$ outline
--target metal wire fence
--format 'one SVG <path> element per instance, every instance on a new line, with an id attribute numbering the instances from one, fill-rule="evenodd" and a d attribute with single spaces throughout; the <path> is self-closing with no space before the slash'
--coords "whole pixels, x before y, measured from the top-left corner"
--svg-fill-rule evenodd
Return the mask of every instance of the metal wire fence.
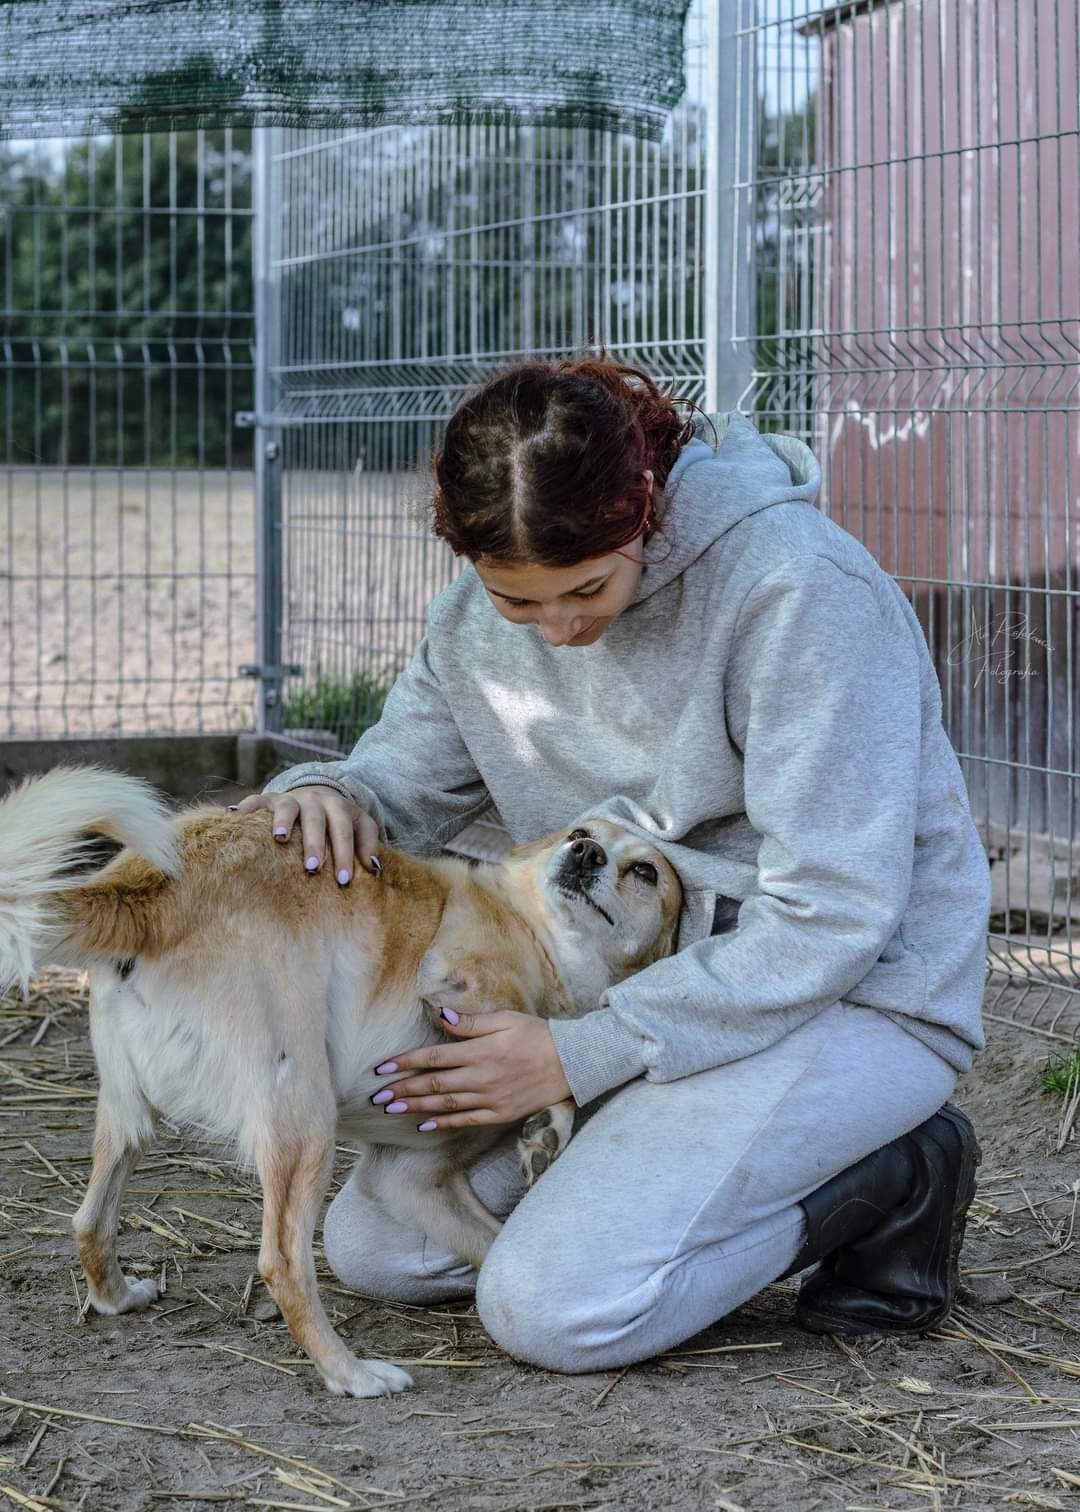
<path id="1" fill-rule="evenodd" d="M 348 749 L 417 641 L 427 601 L 457 569 L 423 521 L 430 458 L 463 387 L 520 356 L 599 343 L 712 410 L 735 408 L 807 440 L 824 466 L 823 508 L 864 542 L 913 600 L 942 682 L 945 726 L 959 754 L 994 873 L 991 949 L 997 980 L 989 1012 L 1060 1037 L 1073 1032 L 1080 1003 L 1077 634 L 1080 289 L 1079 0 L 694 0 L 686 29 L 686 93 L 659 143 L 590 129 L 396 126 L 359 132 L 259 131 L 250 157 L 240 132 L 36 146 L 4 170 L 4 505 L 9 729 L 14 733 L 237 727 L 249 718 L 251 688 L 236 671 L 254 665 L 256 724 L 318 750 Z M 65 249 L 48 284 L 43 238 Z M 233 411 L 250 410 L 251 429 L 233 432 Z M 256 289 L 245 282 L 250 232 Z"/>
<path id="2" fill-rule="evenodd" d="M 280 346 L 264 384 L 280 514 L 266 517 L 284 542 L 282 596 L 264 618 L 266 724 L 346 747 L 421 630 L 423 605 L 455 568 L 408 511 L 428 494 L 425 466 L 463 384 L 525 352 L 559 353 L 596 339 L 712 408 L 741 407 L 762 427 L 800 433 L 824 464 L 823 508 L 867 545 L 911 596 L 942 682 L 945 726 L 959 754 L 994 872 L 991 950 L 1005 986 L 1015 974 L 1025 991 L 1000 997 L 1001 1014 L 1064 1035 L 1076 1023 L 1080 878 L 1076 831 L 1080 706 L 1076 697 L 1078 318 L 1077 0 L 976 4 L 974 0 L 866 0 L 822 7 L 802 0 L 727 0 L 691 9 L 687 32 L 687 94 L 660 145 L 570 131 L 427 131 L 336 136 L 289 132 L 272 139 L 262 171 L 279 239 L 262 244 Z"/>
<path id="3" fill-rule="evenodd" d="M 730 38 L 747 98 L 759 102 L 759 128 L 748 136 L 730 220 L 754 264 L 753 278 L 737 304 L 734 340 L 749 373 L 740 403 L 769 425 L 800 431 L 822 461 L 825 509 L 865 544 L 908 593 L 923 626 L 942 686 L 945 725 L 963 765 L 975 815 L 992 863 L 991 960 L 997 974 L 988 1013 L 1070 1038 L 1080 1017 L 1080 850 L 1078 846 L 1080 558 L 1080 394 L 1080 18 L 1076 1 L 868 0 L 823 8 L 800 0 L 732 0 Z"/>
<path id="4" fill-rule="evenodd" d="M 225 730 L 250 722 L 250 685 L 236 670 L 253 656 L 254 510 L 250 436 L 234 432 L 232 415 L 253 402 L 250 132 L 222 131 L 0 144 L 0 668 L 0 732 L 14 738 Z"/>
<path id="5" fill-rule="evenodd" d="M 427 602 L 457 570 L 450 552 L 428 534 L 423 518 L 428 462 L 464 386 L 522 355 L 561 352 L 599 338 L 689 396 L 701 398 L 706 380 L 706 140 L 704 7 L 690 15 L 687 31 L 687 92 L 658 144 L 595 129 L 544 127 L 392 127 L 355 133 L 274 131 L 257 161 L 256 201 L 272 207 L 259 247 L 259 282 L 274 316 L 275 352 L 261 344 L 259 454 L 264 470 L 266 555 L 282 557 L 282 593 L 264 600 L 260 644 L 264 722 L 295 737 L 346 746 L 377 709 L 383 690 L 419 640 Z"/>

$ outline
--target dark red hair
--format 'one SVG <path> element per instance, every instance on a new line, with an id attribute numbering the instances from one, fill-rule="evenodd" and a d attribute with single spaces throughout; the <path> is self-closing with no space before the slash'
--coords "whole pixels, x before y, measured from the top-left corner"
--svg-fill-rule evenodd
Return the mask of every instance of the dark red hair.
<path id="1" fill-rule="evenodd" d="M 693 433 L 693 420 L 677 414 L 675 402 L 697 408 L 693 401 L 665 396 L 642 370 L 613 361 L 602 346 L 598 354 L 586 351 L 558 361 L 536 356 L 500 371 L 462 399 L 448 423 L 441 450 L 434 458 L 435 487 L 431 505 L 432 528 L 458 555 L 489 562 L 567 566 L 605 554 L 656 528 L 665 511 L 664 484 L 677 455 Z M 645 469 L 653 470 L 652 513 Z"/>

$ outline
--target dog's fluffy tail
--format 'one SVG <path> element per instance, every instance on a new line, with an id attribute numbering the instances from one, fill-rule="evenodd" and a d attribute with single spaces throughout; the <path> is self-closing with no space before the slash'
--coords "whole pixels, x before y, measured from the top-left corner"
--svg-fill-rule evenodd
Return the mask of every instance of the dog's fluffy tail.
<path id="1" fill-rule="evenodd" d="M 86 833 L 101 833 L 117 841 L 150 864 L 161 881 L 178 873 L 177 842 L 170 810 L 152 788 L 140 779 L 92 766 L 57 768 L 43 776 L 30 778 L 0 801 L 0 991 L 17 981 L 26 992 L 33 969 L 53 953 L 53 959 L 69 959 L 72 935 L 80 936 L 83 947 L 108 949 L 108 941 L 89 939 L 82 921 L 72 917 L 73 892 L 87 890 L 88 877 L 64 874 L 88 857 Z"/>

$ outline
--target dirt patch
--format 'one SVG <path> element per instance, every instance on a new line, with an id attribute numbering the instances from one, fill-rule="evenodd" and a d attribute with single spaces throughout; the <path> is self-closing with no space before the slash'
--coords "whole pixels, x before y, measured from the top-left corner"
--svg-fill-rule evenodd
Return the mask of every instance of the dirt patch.
<path id="1" fill-rule="evenodd" d="M 373 1301 L 338 1287 L 319 1259 L 324 1295 L 338 1329 L 366 1353 L 408 1364 L 417 1387 L 398 1398 L 362 1403 L 325 1394 L 253 1278 L 260 1213 L 258 1189 L 222 1153 L 168 1131 L 140 1165 L 126 1200 L 120 1253 L 128 1271 L 165 1279 L 165 1295 L 148 1313 L 113 1319 L 88 1315 L 68 1223 L 88 1168 L 95 1078 L 78 976 L 52 970 L 39 978 L 30 1004 L 0 999 L 0 1491 L 15 1505 L 108 1512 L 235 1507 L 509 1509 L 760 1509 L 1080 1506 L 1080 1271 L 1076 1265 L 1077 1135 L 1057 1152 L 1058 1107 L 1033 1085 L 1051 1047 L 1030 1032 L 993 1023 L 990 1044 L 956 1095 L 975 1122 L 985 1154 L 962 1261 L 969 1294 L 945 1327 L 923 1339 L 845 1341 L 808 1336 L 790 1322 L 796 1282 L 777 1284 L 673 1353 L 622 1372 L 566 1377 L 519 1365 L 496 1350 L 469 1306 L 414 1308 Z M 342 1149 L 337 1178 L 348 1172 L 349 1153 Z"/>

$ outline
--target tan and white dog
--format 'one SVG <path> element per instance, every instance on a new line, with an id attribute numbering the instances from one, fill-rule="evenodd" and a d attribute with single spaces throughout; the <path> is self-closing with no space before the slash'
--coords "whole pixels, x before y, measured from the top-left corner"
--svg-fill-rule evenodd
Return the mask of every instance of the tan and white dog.
<path id="1" fill-rule="evenodd" d="M 342 889 L 327 869 L 311 875 L 301 867 L 296 846 L 272 843 L 268 810 L 237 816 L 204 805 L 174 816 L 146 783 L 97 768 L 62 768 L 25 783 L 0 803 L 0 989 L 48 961 L 88 968 L 91 987 L 90 1026 L 100 1085 L 91 1175 L 74 1227 L 92 1305 L 103 1314 L 139 1309 L 156 1299 L 156 1283 L 125 1279 L 117 1261 L 116 1240 L 124 1184 L 159 1115 L 230 1144 L 239 1160 L 258 1169 L 264 1200 L 259 1270 L 293 1334 L 332 1391 L 364 1397 L 398 1391 L 412 1384 L 406 1372 L 386 1362 L 356 1359 L 333 1330 L 318 1297 L 312 1251 L 313 1230 L 329 1182 L 337 1127 L 368 1146 L 367 1187 L 396 1215 L 478 1266 L 501 1225 L 474 1196 L 464 1173 L 505 1130 L 493 1125 L 420 1133 L 411 1119 L 385 1116 L 369 1099 L 386 1080 L 372 1068 L 403 1048 L 440 1043 L 439 1007 L 475 1012 L 510 1009 L 542 1016 L 574 1016 L 594 1006 L 603 990 L 673 950 L 681 898 L 679 880 L 659 852 L 612 824 L 598 822 L 519 847 L 502 866 L 416 859 L 383 845 L 379 879 L 361 871 Z M 526 1121 L 520 1138 L 524 1172 L 533 1180 L 568 1138 L 574 1109 L 568 1102 Z M 127 848 L 95 874 L 74 875 L 89 831 L 107 834 Z"/>

